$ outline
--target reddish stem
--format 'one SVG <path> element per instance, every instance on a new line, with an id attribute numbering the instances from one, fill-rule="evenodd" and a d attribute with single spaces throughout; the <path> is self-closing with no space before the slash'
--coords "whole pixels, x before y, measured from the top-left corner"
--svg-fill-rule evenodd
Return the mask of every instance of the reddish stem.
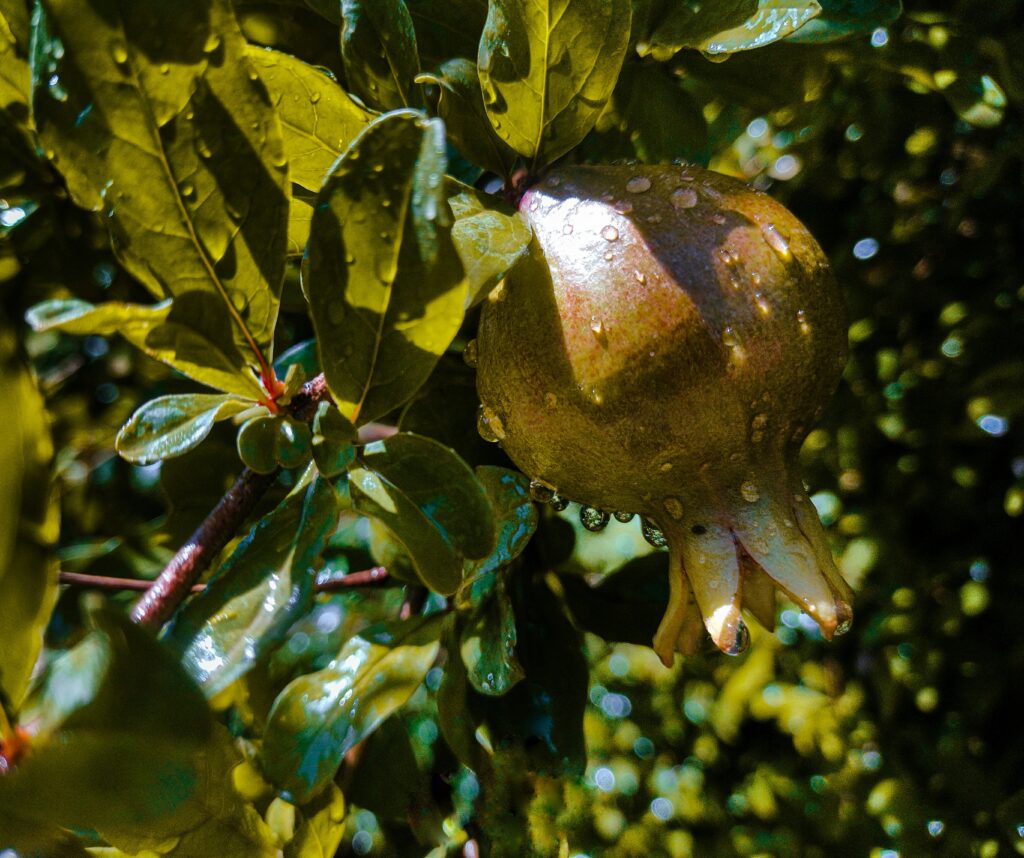
<path id="1" fill-rule="evenodd" d="M 95 589 L 119 591 L 148 591 L 154 582 L 145 579 L 123 578 L 62 571 L 59 575 L 59 584 Z M 391 581 L 388 571 L 383 565 L 318 582 L 315 587 L 316 592 L 327 593 L 362 587 L 380 586 Z M 193 584 L 189 591 L 194 594 L 206 590 L 207 584 Z"/>

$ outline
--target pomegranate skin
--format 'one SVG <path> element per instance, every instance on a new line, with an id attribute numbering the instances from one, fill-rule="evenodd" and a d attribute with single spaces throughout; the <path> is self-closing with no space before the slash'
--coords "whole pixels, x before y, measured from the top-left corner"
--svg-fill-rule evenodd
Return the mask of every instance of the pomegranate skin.
<path id="1" fill-rule="evenodd" d="M 560 495 L 601 510 L 641 513 L 663 532 L 670 551 L 672 598 L 654 646 L 667 664 L 675 650 L 692 651 L 699 637 L 700 616 L 720 649 L 740 652 L 749 636 L 739 613 L 744 606 L 769 626 L 774 618 L 774 587 L 784 590 L 816 619 L 827 637 L 849 625 L 851 592 L 836 570 L 823 530 L 805 494 L 797 465 L 798 448 L 835 388 L 847 358 L 845 315 L 840 294 L 820 247 L 802 224 L 779 203 L 731 178 L 692 167 L 575 166 L 554 171 L 522 197 L 520 209 L 535 231 L 530 253 L 484 303 L 477 342 L 478 380 L 483 422 L 523 472 L 556 488 Z"/>

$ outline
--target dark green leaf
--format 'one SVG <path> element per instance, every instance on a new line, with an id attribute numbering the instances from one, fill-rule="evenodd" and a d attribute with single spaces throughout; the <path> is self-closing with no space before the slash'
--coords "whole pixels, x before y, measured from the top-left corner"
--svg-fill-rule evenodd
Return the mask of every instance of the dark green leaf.
<path id="1" fill-rule="evenodd" d="M 346 794 L 353 804 L 371 811 L 382 821 L 405 823 L 416 816 L 428 813 L 431 803 L 427 773 L 421 771 L 411 744 L 409 732 L 400 715 L 385 721 L 373 736 L 367 740 L 366 748 Z"/>
<path id="2" fill-rule="evenodd" d="M 165 396 L 151 400 L 136 410 L 117 435 L 116 448 L 123 458 L 136 464 L 148 464 L 185 453 L 199 444 L 207 437 L 215 422 L 229 418 L 253 406 L 253 401 L 242 399 L 230 394 L 183 394 Z"/>
<path id="3" fill-rule="evenodd" d="M 424 66 L 438 66 L 450 58 L 461 57 L 475 60 L 481 32 L 487 15 L 487 0 L 405 0 L 414 22 L 419 52 Z"/>
<path id="4" fill-rule="evenodd" d="M 817 0 L 822 8 L 822 13 L 786 38 L 789 42 L 814 43 L 829 42 L 859 34 L 868 33 L 878 27 L 889 25 L 899 17 L 902 11 L 902 0 Z"/>
<path id="5" fill-rule="evenodd" d="M 326 380 L 340 411 L 358 425 L 377 418 L 405 402 L 421 386 L 459 329 L 464 313 L 466 283 L 451 233 L 452 221 L 443 179 L 446 162 L 442 123 L 409 110 L 389 114 L 371 124 L 337 163 L 319 195 L 303 270 L 303 287 L 310 304 Z"/>
<path id="6" fill-rule="evenodd" d="M 630 29 L 631 6 L 629 0 L 529 0 L 491 0 L 486 24 L 479 46 L 478 67 L 486 110 L 499 136 L 538 168 L 552 162 L 579 143 L 592 128 L 613 90 L 625 55 Z"/>
<path id="7" fill-rule="evenodd" d="M 287 253 L 289 257 L 303 257 L 308 242 L 316 197 L 316 195 L 296 185 L 293 189 L 289 213 Z"/>
<path id="8" fill-rule="evenodd" d="M 455 220 L 452 230 L 452 238 L 463 264 L 469 289 L 467 299 L 469 306 L 479 303 L 526 253 L 532 233 L 528 223 L 512 208 L 498 198 L 448 178 L 449 201 Z"/>
<path id="9" fill-rule="evenodd" d="M 682 87 L 679 81 L 659 67 L 646 65 L 637 68 L 624 83 L 629 94 L 623 112 L 628 134 L 637 157 L 645 163 L 669 163 L 677 160 L 706 164 L 710 156 L 707 123 L 700 106 Z"/>
<path id="10" fill-rule="evenodd" d="M 369 734 L 406 701 L 419 686 L 436 657 L 439 647 L 440 614 L 371 627 L 348 641 L 328 668 L 292 681 L 278 696 L 270 713 L 261 756 L 264 769 L 272 781 L 299 803 L 309 800 L 331 781 L 346 752 Z"/>
<path id="11" fill-rule="evenodd" d="M 59 532 L 59 505 L 52 489 L 50 470 L 53 448 L 43 402 L 32 375 L 19 354 L 14 333 L 0 320 L 0 401 L 5 404 L 6 415 L 0 437 L 0 618 L 0 697 L 15 706 L 21 702 L 43 642 L 43 633 L 57 597 L 56 564 L 51 553 Z"/>
<path id="12" fill-rule="evenodd" d="M 6 15 L 7 10 L 0 6 L 0 110 L 16 121 L 26 124 L 29 114 L 28 106 L 31 83 L 31 76 L 27 62 L 18 53 L 16 36 Z"/>
<path id="13" fill-rule="evenodd" d="M 249 46 L 248 57 L 254 64 L 277 110 L 283 132 L 284 150 L 289 162 L 289 177 L 291 181 L 314 193 L 319 190 L 332 164 L 374 116 L 357 103 L 324 72 L 290 55 L 277 51 Z"/>
<path id="14" fill-rule="evenodd" d="M 218 389 L 255 399 L 263 396 L 263 391 L 231 340 L 230 329 L 216 313 L 210 314 L 211 306 L 207 297 L 197 292 L 149 306 L 116 302 L 94 305 L 76 299 L 48 301 L 34 306 L 25 316 L 36 331 L 57 330 L 76 335 L 120 335 L 150 356 L 167 364 L 193 379 Z"/>
<path id="15" fill-rule="evenodd" d="M 423 582 L 438 593 L 449 594 L 457 589 L 462 579 L 464 558 L 482 558 L 489 553 L 494 543 L 492 507 L 484 488 L 470 469 L 454 452 L 431 439 L 406 433 L 401 433 L 386 440 L 367 445 L 350 472 L 350 485 L 354 507 L 384 524 L 404 546 Z"/>
<path id="16" fill-rule="evenodd" d="M 152 0 L 122 4 L 112 0 L 96 0 L 84 5 L 72 0 L 48 0 L 44 4 L 51 39 L 38 38 L 33 56 L 34 114 L 42 142 L 65 177 L 73 198 L 80 206 L 107 213 L 114 249 L 125 268 L 157 297 L 202 299 L 204 313 L 212 314 L 247 362 L 260 368 L 271 345 L 283 279 L 289 187 L 279 121 L 246 54 L 246 44 L 226 0 L 189 0 L 173 4 Z"/>
<path id="17" fill-rule="evenodd" d="M 168 636 L 172 647 L 180 653 L 182 664 L 211 698 L 249 670 L 279 640 L 290 625 L 311 608 L 318 559 L 338 520 L 338 497 L 327 481 L 317 478 L 305 492 L 289 496 L 279 507 L 264 517 L 228 558 L 206 590 L 192 600 L 177 617 Z"/>
<path id="18" fill-rule="evenodd" d="M 409 106 L 416 107 L 422 105 L 422 98 L 413 81 L 420 69 L 413 21 L 404 0 L 341 0 L 342 19 L 341 52 L 348 83 L 365 103 L 376 110 L 385 111 Z"/>
<path id="19" fill-rule="evenodd" d="M 523 669 L 516 655 L 517 633 L 515 615 L 503 576 L 498 576 L 492 591 L 484 604 L 473 612 L 462 630 L 460 649 L 461 657 L 466 667 L 468 681 L 477 691 L 485 695 L 500 696 L 505 694 L 524 677 Z"/>
<path id="20" fill-rule="evenodd" d="M 449 138 L 464 156 L 473 162 L 507 179 L 511 174 L 518 154 L 495 132 L 485 110 L 476 63 L 468 59 L 457 58 L 445 62 L 436 73 L 424 73 L 417 77 L 417 83 L 432 84 L 437 87 L 436 112 L 445 123 Z"/>

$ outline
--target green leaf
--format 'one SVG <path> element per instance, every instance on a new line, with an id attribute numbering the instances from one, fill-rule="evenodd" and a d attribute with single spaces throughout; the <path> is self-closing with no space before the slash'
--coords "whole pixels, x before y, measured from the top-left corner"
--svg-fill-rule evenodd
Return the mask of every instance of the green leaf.
<path id="1" fill-rule="evenodd" d="M 29 119 L 29 96 L 31 88 L 31 75 L 27 62 L 18 54 L 17 41 L 11 25 L 7 18 L 7 10 L 0 6 L 0 109 L 19 124 L 26 125 Z"/>
<path id="2" fill-rule="evenodd" d="M 552 162 L 578 144 L 592 128 L 613 91 L 626 51 L 630 29 L 631 7 L 629 0 L 491 0 L 487 21 L 479 46 L 478 67 L 486 110 L 498 135 L 538 168 Z"/>
<path id="3" fill-rule="evenodd" d="M 462 266 L 452 238 L 451 219 L 443 178 L 446 165 L 443 124 L 412 111 L 399 111 L 380 118 L 369 126 L 338 161 L 320 193 L 303 268 L 303 287 L 309 302 L 327 384 L 341 412 L 358 425 L 380 417 L 407 401 L 421 386 L 458 331 L 463 318 L 466 288 Z"/>
<path id="4" fill-rule="evenodd" d="M 668 60 L 683 47 L 696 48 L 720 33 L 740 26 L 758 11 L 758 0 L 718 0 L 714 3 L 699 3 L 692 0 L 686 0 L 669 7 L 648 38 L 637 45 L 637 50 L 640 56 L 652 55 L 658 61 Z"/>
<path id="5" fill-rule="evenodd" d="M 26 313 L 26 320 L 37 331 L 58 330 L 75 335 L 121 335 L 140 350 L 195 380 L 215 388 L 251 399 L 263 397 L 264 392 L 232 341 L 230 329 L 208 296 L 197 292 L 149 306 L 116 302 L 94 305 L 75 299 L 50 300 L 36 305 Z"/>
<path id="6" fill-rule="evenodd" d="M 246 45 L 227 0 L 187 0 L 183 2 L 95 0 L 84 5 L 73 0 L 44 0 L 49 40 L 39 27 L 32 59 L 36 87 L 32 103 L 41 141 L 64 176 L 73 199 L 85 208 L 106 213 L 114 250 L 124 267 L 158 298 L 202 298 L 203 311 L 212 316 L 203 327 L 220 327 L 249 364 L 262 369 L 271 348 L 283 280 L 289 187 L 280 125 L 264 88 L 246 56 Z"/>
<path id="7" fill-rule="evenodd" d="M 7 702 L 16 707 L 22 700 L 43 642 L 43 633 L 57 597 L 57 568 L 51 551 L 59 533 L 59 508 L 49 474 L 53 450 L 44 404 L 31 373 L 19 355 L 15 333 L 0 320 L 0 398 L 7 412 L 0 436 L 0 604 L 0 706 Z"/>
<path id="8" fill-rule="evenodd" d="M 518 154 L 495 132 L 485 110 L 476 63 L 468 59 L 456 58 L 446 62 L 434 73 L 423 73 L 415 79 L 422 84 L 432 84 L 437 87 L 436 112 L 445 123 L 449 138 L 462 154 L 471 161 L 506 179 L 511 175 Z"/>
<path id="9" fill-rule="evenodd" d="M 376 729 L 379 724 L 405 703 L 418 687 L 438 655 L 441 614 L 373 626 L 350 639 L 327 668 L 294 680 L 279 694 L 270 712 L 261 755 L 263 769 L 274 783 L 301 804 L 317 794 L 332 780 L 346 752 Z"/>
<path id="10" fill-rule="evenodd" d="M 706 164 L 710 155 L 707 123 L 700 106 L 681 86 L 680 81 L 660 67 L 644 65 L 636 68 L 624 82 L 628 93 L 623 111 L 626 129 L 637 157 L 645 163 L 670 163 L 677 160 Z"/>
<path id="11" fill-rule="evenodd" d="M 475 60 L 480 36 L 487 14 L 487 0 L 405 0 L 414 23 L 419 53 L 424 66 L 438 66 L 452 57 L 461 57 Z"/>
<path id="12" fill-rule="evenodd" d="M 876 28 L 888 25 L 897 19 L 902 12 L 902 0 L 817 0 L 822 8 L 821 14 L 787 37 L 787 41 L 802 43 L 819 43 L 830 42 L 856 35 L 870 32 Z"/>
<path id="13" fill-rule="evenodd" d="M 284 148 L 289 164 L 289 177 L 291 181 L 314 193 L 318 191 L 335 160 L 372 119 L 373 115 L 357 103 L 323 71 L 288 54 L 266 48 L 259 48 L 249 45 L 248 56 L 255 66 L 277 110 L 283 132 Z"/>
<path id="14" fill-rule="evenodd" d="M 469 289 L 467 300 L 469 307 L 479 303 L 527 252 L 532 233 L 527 221 L 513 208 L 494 196 L 448 178 L 449 201 L 455 220 L 452 230 L 452 238 L 465 270 Z"/>
<path id="15" fill-rule="evenodd" d="M 412 745 L 409 732 L 400 715 L 385 721 L 366 743 L 365 749 L 346 792 L 348 800 L 354 805 L 369 810 L 382 821 L 402 823 L 408 825 L 414 819 L 437 813 L 431 802 L 428 774 L 420 769 Z"/>
<path id="16" fill-rule="evenodd" d="M 284 858 L 334 858 L 345 831 L 346 802 L 340 790 L 333 782 L 326 790 L 310 802 L 296 809 L 296 827 L 294 837 L 284 846 Z"/>
<path id="17" fill-rule="evenodd" d="M 788 37 L 820 13 L 821 7 L 816 0 L 758 0 L 757 9 L 748 19 L 738 26 L 725 29 L 699 41 L 695 46 L 712 56 L 759 48 Z"/>
<path id="18" fill-rule="evenodd" d="M 460 654 L 466 668 L 468 680 L 477 691 L 485 695 L 498 696 L 504 695 L 517 683 L 524 678 L 524 671 L 516 655 L 517 633 L 515 616 L 504 577 L 499 576 L 491 593 L 483 606 L 477 609 L 467 621 L 461 635 Z"/>
<path id="19" fill-rule="evenodd" d="M 301 258 L 304 254 L 309 238 L 315 203 L 316 195 L 305 190 L 298 186 L 294 186 L 289 213 L 287 255 L 292 258 Z"/>
<path id="20" fill-rule="evenodd" d="M 341 34 L 341 54 L 348 84 L 365 103 L 376 110 L 385 111 L 410 106 L 422 106 L 422 97 L 413 82 L 420 69 L 413 21 L 404 0 L 341 0 L 343 24 Z"/>
<path id="21" fill-rule="evenodd" d="M 311 608 L 318 560 L 337 523 L 338 503 L 336 492 L 325 479 L 316 479 L 305 492 L 288 496 L 275 510 L 263 517 L 222 566 L 205 591 L 191 600 L 176 618 L 167 638 L 173 649 L 180 654 L 182 664 L 209 697 L 213 697 L 252 668 L 268 649 L 279 641 L 288 627 Z"/>
<path id="22" fill-rule="evenodd" d="M 185 453 L 198 445 L 207 437 L 215 422 L 229 418 L 253 406 L 254 402 L 229 394 L 183 394 L 162 396 L 152 400 L 138 408 L 117 435 L 116 449 L 124 459 L 137 464 L 148 464 Z"/>
<path id="23" fill-rule="evenodd" d="M 385 525 L 405 548 L 423 582 L 434 591 L 444 594 L 454 593 L 462 579 L 464 558 L 482 558 L 490 552 L 494 542 L 492 508 L 484 488 L 470 469 L 455 453 L 432 439 L 407 433 L 401 433 L 384 440 L 367 445 L 349 473 L 350 487 L 355 508 Z"/>

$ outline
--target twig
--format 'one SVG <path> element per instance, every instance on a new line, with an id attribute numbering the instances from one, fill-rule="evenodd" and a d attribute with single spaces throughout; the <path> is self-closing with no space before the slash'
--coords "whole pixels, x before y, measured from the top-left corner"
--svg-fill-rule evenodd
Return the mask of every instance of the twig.
<path id="1" fill-rule="evenodd" d="M 85 588 L 116 591 L 137 591 L 144 592 L 150 589 L 153 583 L 151 580 L 105 576 L 62 571 L 58 578 L 60 584 Z M 385 567 L 378 566 L 317 582 L 314 589 L 319 593 L 330 593 L 349 589 L 390 585 L 394 583 Z M 193 584 L 189 591 L 194 594 L 206 590 L 207 584 Z"/>

